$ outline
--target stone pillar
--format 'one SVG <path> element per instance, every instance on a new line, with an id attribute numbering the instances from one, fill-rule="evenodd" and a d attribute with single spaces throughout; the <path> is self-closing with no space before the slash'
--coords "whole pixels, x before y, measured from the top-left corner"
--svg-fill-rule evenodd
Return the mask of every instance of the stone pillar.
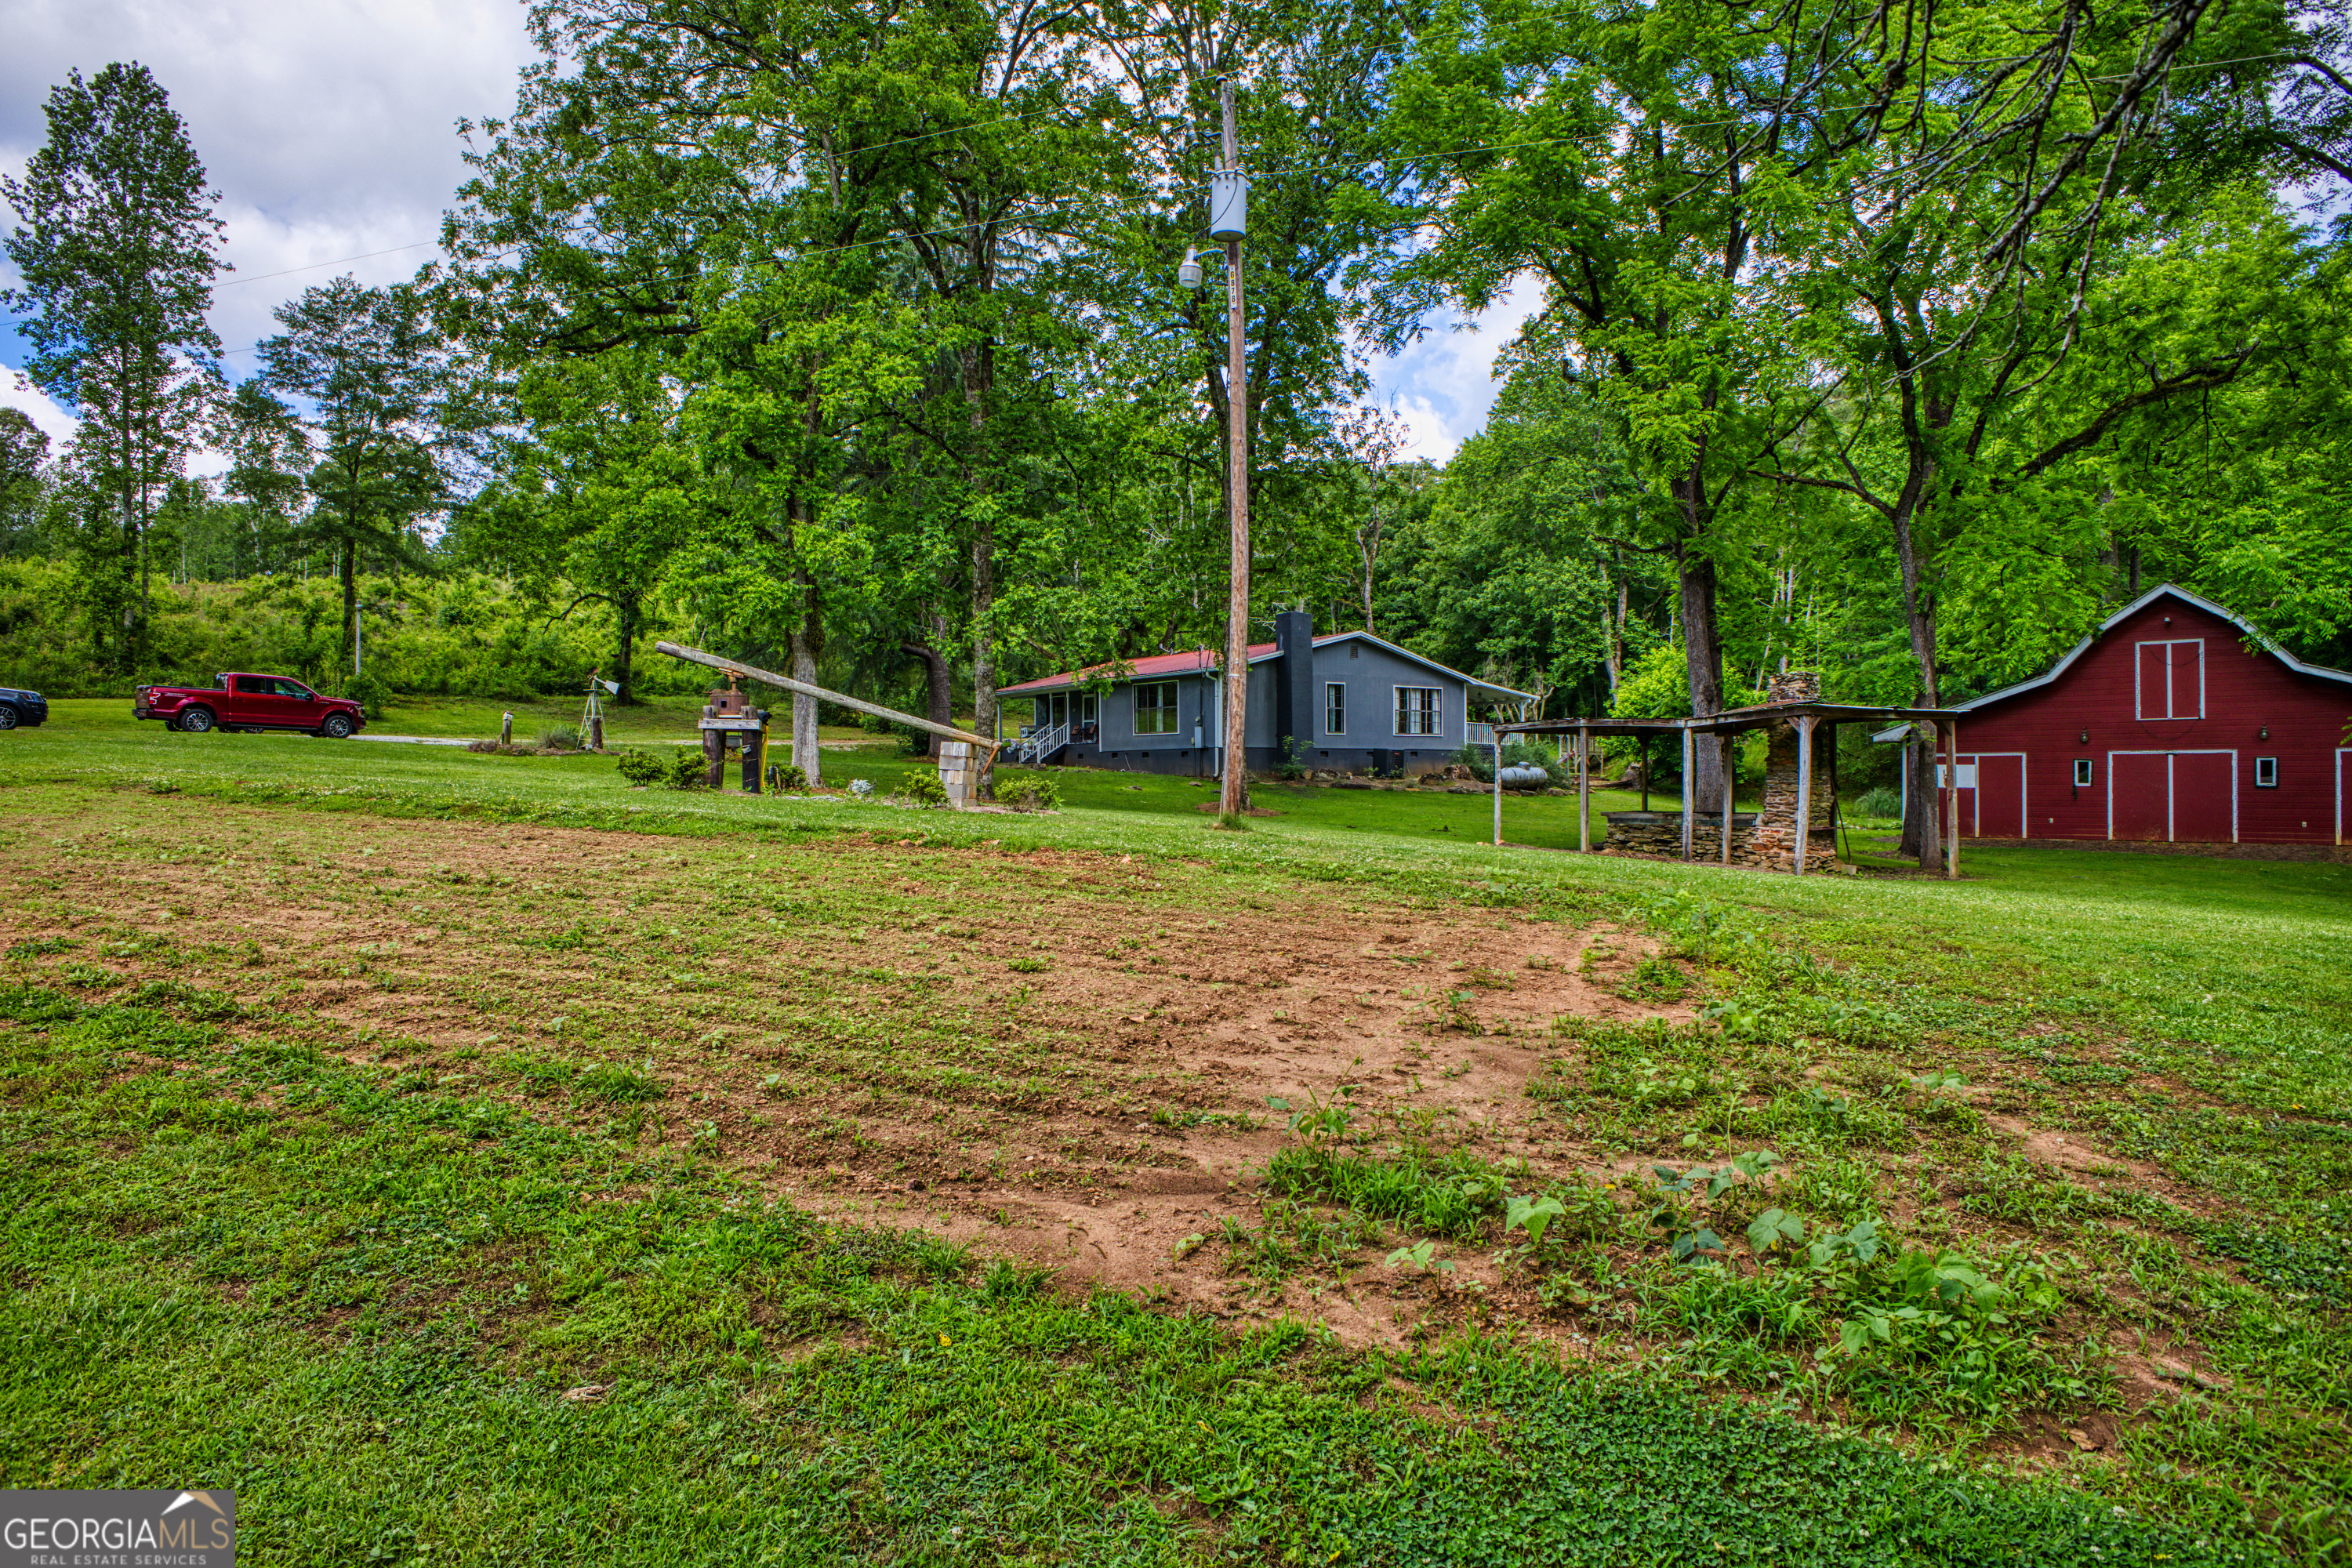
<path id="1" fill-rule="evenodd" d="M 1765 785 L 1759 818 L 1749 846 L 1755 863 L 1776 868 L 1793 868 L 1800 805 L 1800 746 L 1807 742 L 1792 722 L 1778 721 L 1769 726 Z M 1830 832 L 1831 799 L 1827 769 L 1818 751 L 1821 737 L 1834 737 L 1834 730 L 1817 725 L 1812 737 L 1815 753 L 1808 769 L 1809 798 L 1803 802 L 1807 824 L 1807 871 L 1827 871 L 1834 866 L 1835 849 Z M 1819 701 L 1822 682 L 1817 671 L 1790 670 L 1769 677 L 1767 700 L 1772 703 Z"/>

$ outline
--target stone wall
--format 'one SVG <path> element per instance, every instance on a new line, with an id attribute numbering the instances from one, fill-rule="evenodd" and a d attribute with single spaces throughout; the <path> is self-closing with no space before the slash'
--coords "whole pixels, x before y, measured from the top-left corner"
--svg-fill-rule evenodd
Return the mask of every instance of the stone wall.
<path id="1" fill-rule="evenodd" d="M 1605 814 L 1606 826 L 1600 847 L 1627 853 L 1682 858 L 1681 817 L 1679 812 L 1622 812 Z M 1696 860 L 1720 861 L 1720 816 L 1700 816 L 1693 823 L 1693 856 Z M 1733 863 L 1751 863 L 1747 846 L 1758 823 L 1757 814 L 1735 812 L 1733 819 Z"/>

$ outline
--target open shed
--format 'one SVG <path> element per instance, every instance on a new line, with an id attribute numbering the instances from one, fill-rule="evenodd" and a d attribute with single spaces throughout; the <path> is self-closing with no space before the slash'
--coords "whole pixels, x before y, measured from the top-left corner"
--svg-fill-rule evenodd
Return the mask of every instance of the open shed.
<path id="1" fill-rule="evenodd" d="M 1823 854 L 1833 781 L 1836 725 L 1929 722 L 1935 731 L 1938 753 L 1948 760 L 1957 754 L 1957 714 L 1951 710 L 1832 703 L 1820 700 L 1818 673 L 1792 670 L 1771 678 L 1772 701 L 1710 715 L 1665 719 L 1581 717 L 1496 723 L 1496 752 L 1507 736 L 1541 734 L 1576 738 L 1580 849 L 1591 853 L 1591 742 L 1607 736 L 1680 740 L 1684 783 L 1678 824 L 1662 815 L 1647 822 L 1625 824 L 1631 846 L 1647 853 L 1678 853 L 1681 858 L 1789 868 L 1800 876 L 1833 858 L 1833 845 Z M 1732 790 L 1727 788 L 1722 812 L 1699 817 L 1688 785 L 1702 735 L 1727 750 L 1730 737 L 1762 729 L 1769 737 L 1763 798 L 1757 813 L 1737 813 Z M 1945 794 L 1944 871 L 1948 879 L 1958 875 L 1958 796 Z M 1494 837 L 1502 844 L 1502 780 L 1496 769 Z M 1827 766 L 1819 760 L 1817 736 L 1831 736 Z"/>

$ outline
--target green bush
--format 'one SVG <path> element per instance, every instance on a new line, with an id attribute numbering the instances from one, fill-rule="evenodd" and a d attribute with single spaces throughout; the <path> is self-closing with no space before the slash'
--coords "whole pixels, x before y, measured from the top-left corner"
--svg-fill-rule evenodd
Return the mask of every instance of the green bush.
<path id="1" fill-rule="evenodd" d="M 899 785 L 898 793 L 900 799 L 908 804 L 928 807 L 940 807 L 948 805 L 948 794 L 945 786 L 935 773 L 925 770 L 918 770 L 908 773 Z"/>
<path id="2" fill-rule="evenodd" d="M 1864 793 L 1849 803 L 1844 815 L 1853 818 L 1884 820 L 1900 820 L 1903 814 L 1904 805 L 1900 789 L 1890 785 L 1880 785 Z"/>
<path id="3" fill-rule="evenodd" d="M 775 788 L 789 793 L 807 793 L 811 788 L 803 769 L 798 765 L 787 763 L 782 765 L 775 770 Z"/>
<path id="4" fill-rule="evenodd" d="M 1058 783 L 1048 774 L 1024 774 L 999 792 L 999 800 L 1020 812 L 1039 812 L 1057 810 L 1062 803 Z"/>
<path id="5" fill-rule="evenodd" d="M 618 752 L 616 766 L 623 777 L 634 785 L 647 786 L 666 781 L 671 771 L 667 763 L 657 753 L 650 750 L 632 749 Z"/>
<path id="6" fill-rule="evenodd" d="M 672 758 L 668 768 L 667 787 L 683 790 L 700 788 L 707 785 L 707 762 L 701 752 L 696 749 L 679 748 Z"/>
<path id="7" fill-rule="evenodd" d="M 583 748 L 583 738 L 577 726 L 567 723 L 562 723 L 551 727 L 541 733 L 541 746 L 543 751 L 577 751 Z"/>

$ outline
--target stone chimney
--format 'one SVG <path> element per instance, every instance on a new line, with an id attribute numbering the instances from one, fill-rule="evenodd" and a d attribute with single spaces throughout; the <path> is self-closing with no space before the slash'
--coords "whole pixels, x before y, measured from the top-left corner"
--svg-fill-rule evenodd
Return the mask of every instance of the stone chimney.
<path id="1" fill-rule="evenodd" d="M 1803 670 L 1783 670 L 1768 676 L 1767 701 L 1772 703 L 1798 701 L 1819 701 L 1821 697 L 1821 677 L 1818 671 Z"/>

